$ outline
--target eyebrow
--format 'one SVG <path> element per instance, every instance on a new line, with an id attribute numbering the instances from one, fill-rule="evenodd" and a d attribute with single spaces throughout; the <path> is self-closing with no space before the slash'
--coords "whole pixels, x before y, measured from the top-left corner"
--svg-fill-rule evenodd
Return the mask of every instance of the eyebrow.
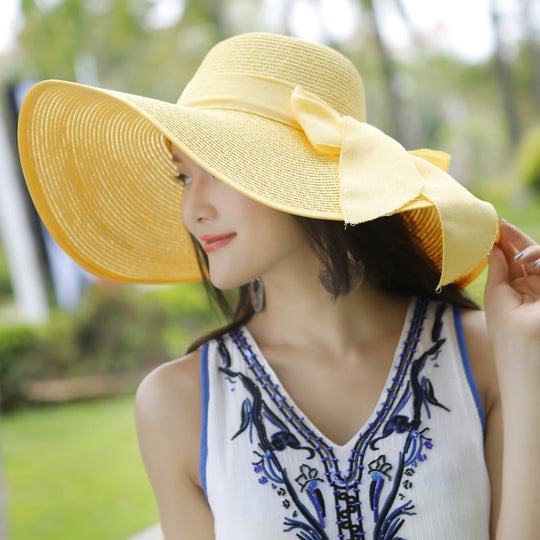
<path id="1" fill-rule="evenodd" d="M 175 155 L 173 153 L 172 155 L 172 159 L 173 163 L 183 163 L 181 159 Z"/>

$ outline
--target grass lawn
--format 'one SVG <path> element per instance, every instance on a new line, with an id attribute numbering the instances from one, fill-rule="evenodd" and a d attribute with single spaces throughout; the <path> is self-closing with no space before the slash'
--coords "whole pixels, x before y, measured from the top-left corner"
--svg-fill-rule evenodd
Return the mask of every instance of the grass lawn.
<path id="1" fill-rule="evenodd" d="M 27 410 L 4 417 L 1 424 L 1 445 L 4 481 L 7 501 L 8 538 L 16 540 L 123 540 L 157 521 L 157 512 L 152 493 L 138 452 L 133 415 L 133 395 L 103 400 L 84 402 Z"/>

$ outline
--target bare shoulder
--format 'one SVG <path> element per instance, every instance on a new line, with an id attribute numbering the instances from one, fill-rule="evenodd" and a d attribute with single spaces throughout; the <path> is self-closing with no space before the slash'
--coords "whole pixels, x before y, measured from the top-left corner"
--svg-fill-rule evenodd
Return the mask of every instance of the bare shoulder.
<path id="1" fill-rule="evenodd" d="M 495 367 L 492 344 L 487 331 L 485 313 L 480 310 L 476 310 L 462 309 L 462 315 L 463 329 L 470 362 L 473 373 L 484 407 L 487 413 L 498 399 L 499 393 L 497 375 Z"/>
<path id="2" fill-rule="evenodd" d="M 141 383 L 136 393 L 136 405 L 138 409 L 143 408 L 143 412 L 150 414 L 168 415 L 171 406 L 187 404 L 191 401 L 200 397 L 200 350 L 196 350 L 181 358 L 161 365 L 148 374 Z"/>
<path id="3" fill-rule="evenodd" d="M 474 345 L 485 345 L 484 340 L 489 342 L 489 336 L 488 338 L 486 319 L 484 311 L 473 309 L 462 309 L 461 311 L 464 333 L 465 331 L 466 336 L 470 342 L 469 346 Z"/>
<path id="4" fill-rule="evenodd" d="M 198 484 L 198 455 L 201 426 L 201 408 L 200 351 L 195 351 L 182 358 L 159 366 L 146 376 L 137 390 L 135 401 L 135 410 L 139 442 L 145 462 L 152 461 L 155 454 L 160 454 L 159 458 L 167 458 L 166 452 L 170 452 L 170 457 L 178 460 L 176 465 L 187 471 L 194 482 Z"/>
<path id="5" fill-rule="evenodd" d="M 135 402 L 137 433 L 141 455 L 157 500 L 161 525 L 165 538 L 213 538 L 213 519 L 201 485 L 199 466 L 201 431 L 201 412 L 200 351 L 195 351 L 182 358 L 163 365 L 154 370 L 142 381 L 137 392 Z"/>

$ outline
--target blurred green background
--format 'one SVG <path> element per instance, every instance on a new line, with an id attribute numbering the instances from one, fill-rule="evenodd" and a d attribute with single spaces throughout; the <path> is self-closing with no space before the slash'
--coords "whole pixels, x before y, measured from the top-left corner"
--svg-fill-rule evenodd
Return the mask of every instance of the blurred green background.
<path id="1" fill-rule="evenodd" d="M 469 24 L 473 7 L 466 2 L 453 2 L 450 14 L 448 1 L 393 0 L 155 0 L 22 0 L 13 45 L 0 54 L 0 84 L 4 89 L 32 79 L 61 78 L 174 101 L 211 45 L 235 33 L 264 30 L 292 34 L 325 42 L 344 52 L 358 67 L 365 81 L 369 121 L 399 139 L 408 149 L 428 147 L 452 153 L 451 173 L 474 193 L 493 202 L 502 216 L 540 240 L 540 27 L 539 0 L 478 1 L 484 11 L 483 28 L 489 35 L 489 45 L 482 54 L 474 54 L 474 36 L 482 27 Z M 157 521 L 155 503 L 138 454 L 133 419 L 133 392 L 141 378 L 156 365 L 182 355 L 190 341 L 218 323 L 199 284 L 162 287 L 115 286 L 97 281 L 87 288 L 76 310 L 61 309 L 55 301 L 51 283 L 46 284 L 50 313 L 41 324 L 29 324 L 16 307 L 6 251 L 0 246 L 0 397 L 2 409 L 0 449 L 0 538 L 68 540 L 78 539 L 123 540 Z M 449 31 L 471 45 L 460 53 L 444 41 Z M 469 290 L 481 303 L 484 274 Z M 442 14 L 425 23 L 428 9 Z"/>

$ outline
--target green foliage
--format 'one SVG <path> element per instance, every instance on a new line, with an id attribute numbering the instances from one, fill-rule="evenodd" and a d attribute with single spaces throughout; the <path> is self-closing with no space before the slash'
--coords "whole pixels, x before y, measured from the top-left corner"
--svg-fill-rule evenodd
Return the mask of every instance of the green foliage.
<path id="1" fill-rule="evenodd" d="M 164 28 L 154 29 L 149 26 L 148 19 L 157 3 L 152 0 L 101 0 L 97 1 L 62 0 L 49 7 L 36 0 L 25 0 L 23 7 L 25 20 L 20 39 L 24 61 L 20 63 L 17 77 L 33 79 L 52 78 L 94 83 L 104 87 L 151 96 L 169 101 L 175 101 L 207 51 L 222 36 L 217 33 L 215 17 L 210 9 L 200 9 L 199 2 L 189 2 L 181 20 Z"/>
<path id="2" fill-rule="evenodd" d="M 0 393 L 1 403 L 8 404 L 13 404 L 17 402 L 20 394 L 20 386 L 22 381 L 33 376 L 33 366 L 32 351 L 37 349 L 37 344 L 40 342 L 39 333 L 30 327 L 7 328 L 3 327 L 0 330 Z"/>
<path id="3" fill-rule="evenodd" d="M 161 363 L 183 355 L 190 342 L 220 322 L 210 317 L 204 289 L 201 284 L 186 284 L 174 287 L 158 288 L 143 291 L 129 287 L 95 287 L 90 290 L 78 310 L 73 313 L 57 312 L 47 325 L 41 327 L 19 326 L 0 329 L 0 394 L 2 406 L 10 408 L 25 402 L 25 383 L 30 381 L 81 377 L 106 373 L 120 374 L 148 370 Z"/>
<path id="4" fill-rule="evenodd" d="M 521 183 L 511 176 L 501 176 L 475 186 L 474 194 L 480 198 L 491 202 L 496 208 L 498 215 L 517 226 L 534 239 L 540 239 L 540 203 L 540 195 L 525 189 Z M 483 295 L 488 273 L 486 269 L 472 284 L 467 287 L 467 291 L 477 303 L 483 306 Z"/>
<path id="5" fill-rule="evenodd" d="M 119 540 L 127 538 L 156 522 L 158 517 L 153 495 L 142 465 L 137 446 L 133 410 L 133 394 L 116 398 L 89 402 L 82 402 L 22 411 L 5 416 L 2 421 L 2 447 L 3 479 L 7 494 L 7 525 L 9 538 L 24 540 L 38 539 L 43 540 Z"/>
<path id="6" fill-rule="evenodd" d="M 6 297 L 10 295 L 12 291 L 11 286 L 11 281 L 5 253 L 0 244 L 0 302 L 2 297 Z"/>
<path id="7" fill-rule="evenodd" d="M 157 28 L 150 23 L 157 4 L 154 0 L 62 0 L 51 2 L 23 0 L 24 24 L 20 37 L 19 78 L 93 79 L 96 71 L 100 86 L 175 101 L 209 48 L 218 41 L 234 33 L 255 30 L 261 24 L 256 15 L 263 3 L 258 0 L 185 0 L 182 16 Z M 479 179 L 507 172 L 511 150 L 500 92 L 496 79 L 493 58 L 481 64 L 467 64 L 422 44 L 410 55 L 390 54 L 396 76 L 393 84 L 402 109 L 402 119 L 409 143 L 418 147 L 427 146 L 447 151 L 454 156 L 451 173 L 467 185 Z M 363 22 L 349 42 L 337 44 L 358 66 L 366 85 L 368 120 L 384 131 L 391 133 L 394 124 L 386 98 L 387 90 L 382 67 L 383 63 L 370 24 Z M 531 92 L 532 76 L 530 52 L 524 43 L 520 43 L 512 67 L 512 82 L 517 111 L 524 126 L 538 119 L 539 111 Z M 374 3 L 362 1 L 361 9 L 366 16 Z M 287 21 L 285 16 L 282 30 L 286 31 Z M 232 16 L 240 10 L 244 17 Z"/>
<path id="8" fill-rule="evenodd" d="M 540 124 L 530 130 L 521 141 L 516 152 L 516 160 L 519 174 L 523 184 L 540 194 Z"/>

